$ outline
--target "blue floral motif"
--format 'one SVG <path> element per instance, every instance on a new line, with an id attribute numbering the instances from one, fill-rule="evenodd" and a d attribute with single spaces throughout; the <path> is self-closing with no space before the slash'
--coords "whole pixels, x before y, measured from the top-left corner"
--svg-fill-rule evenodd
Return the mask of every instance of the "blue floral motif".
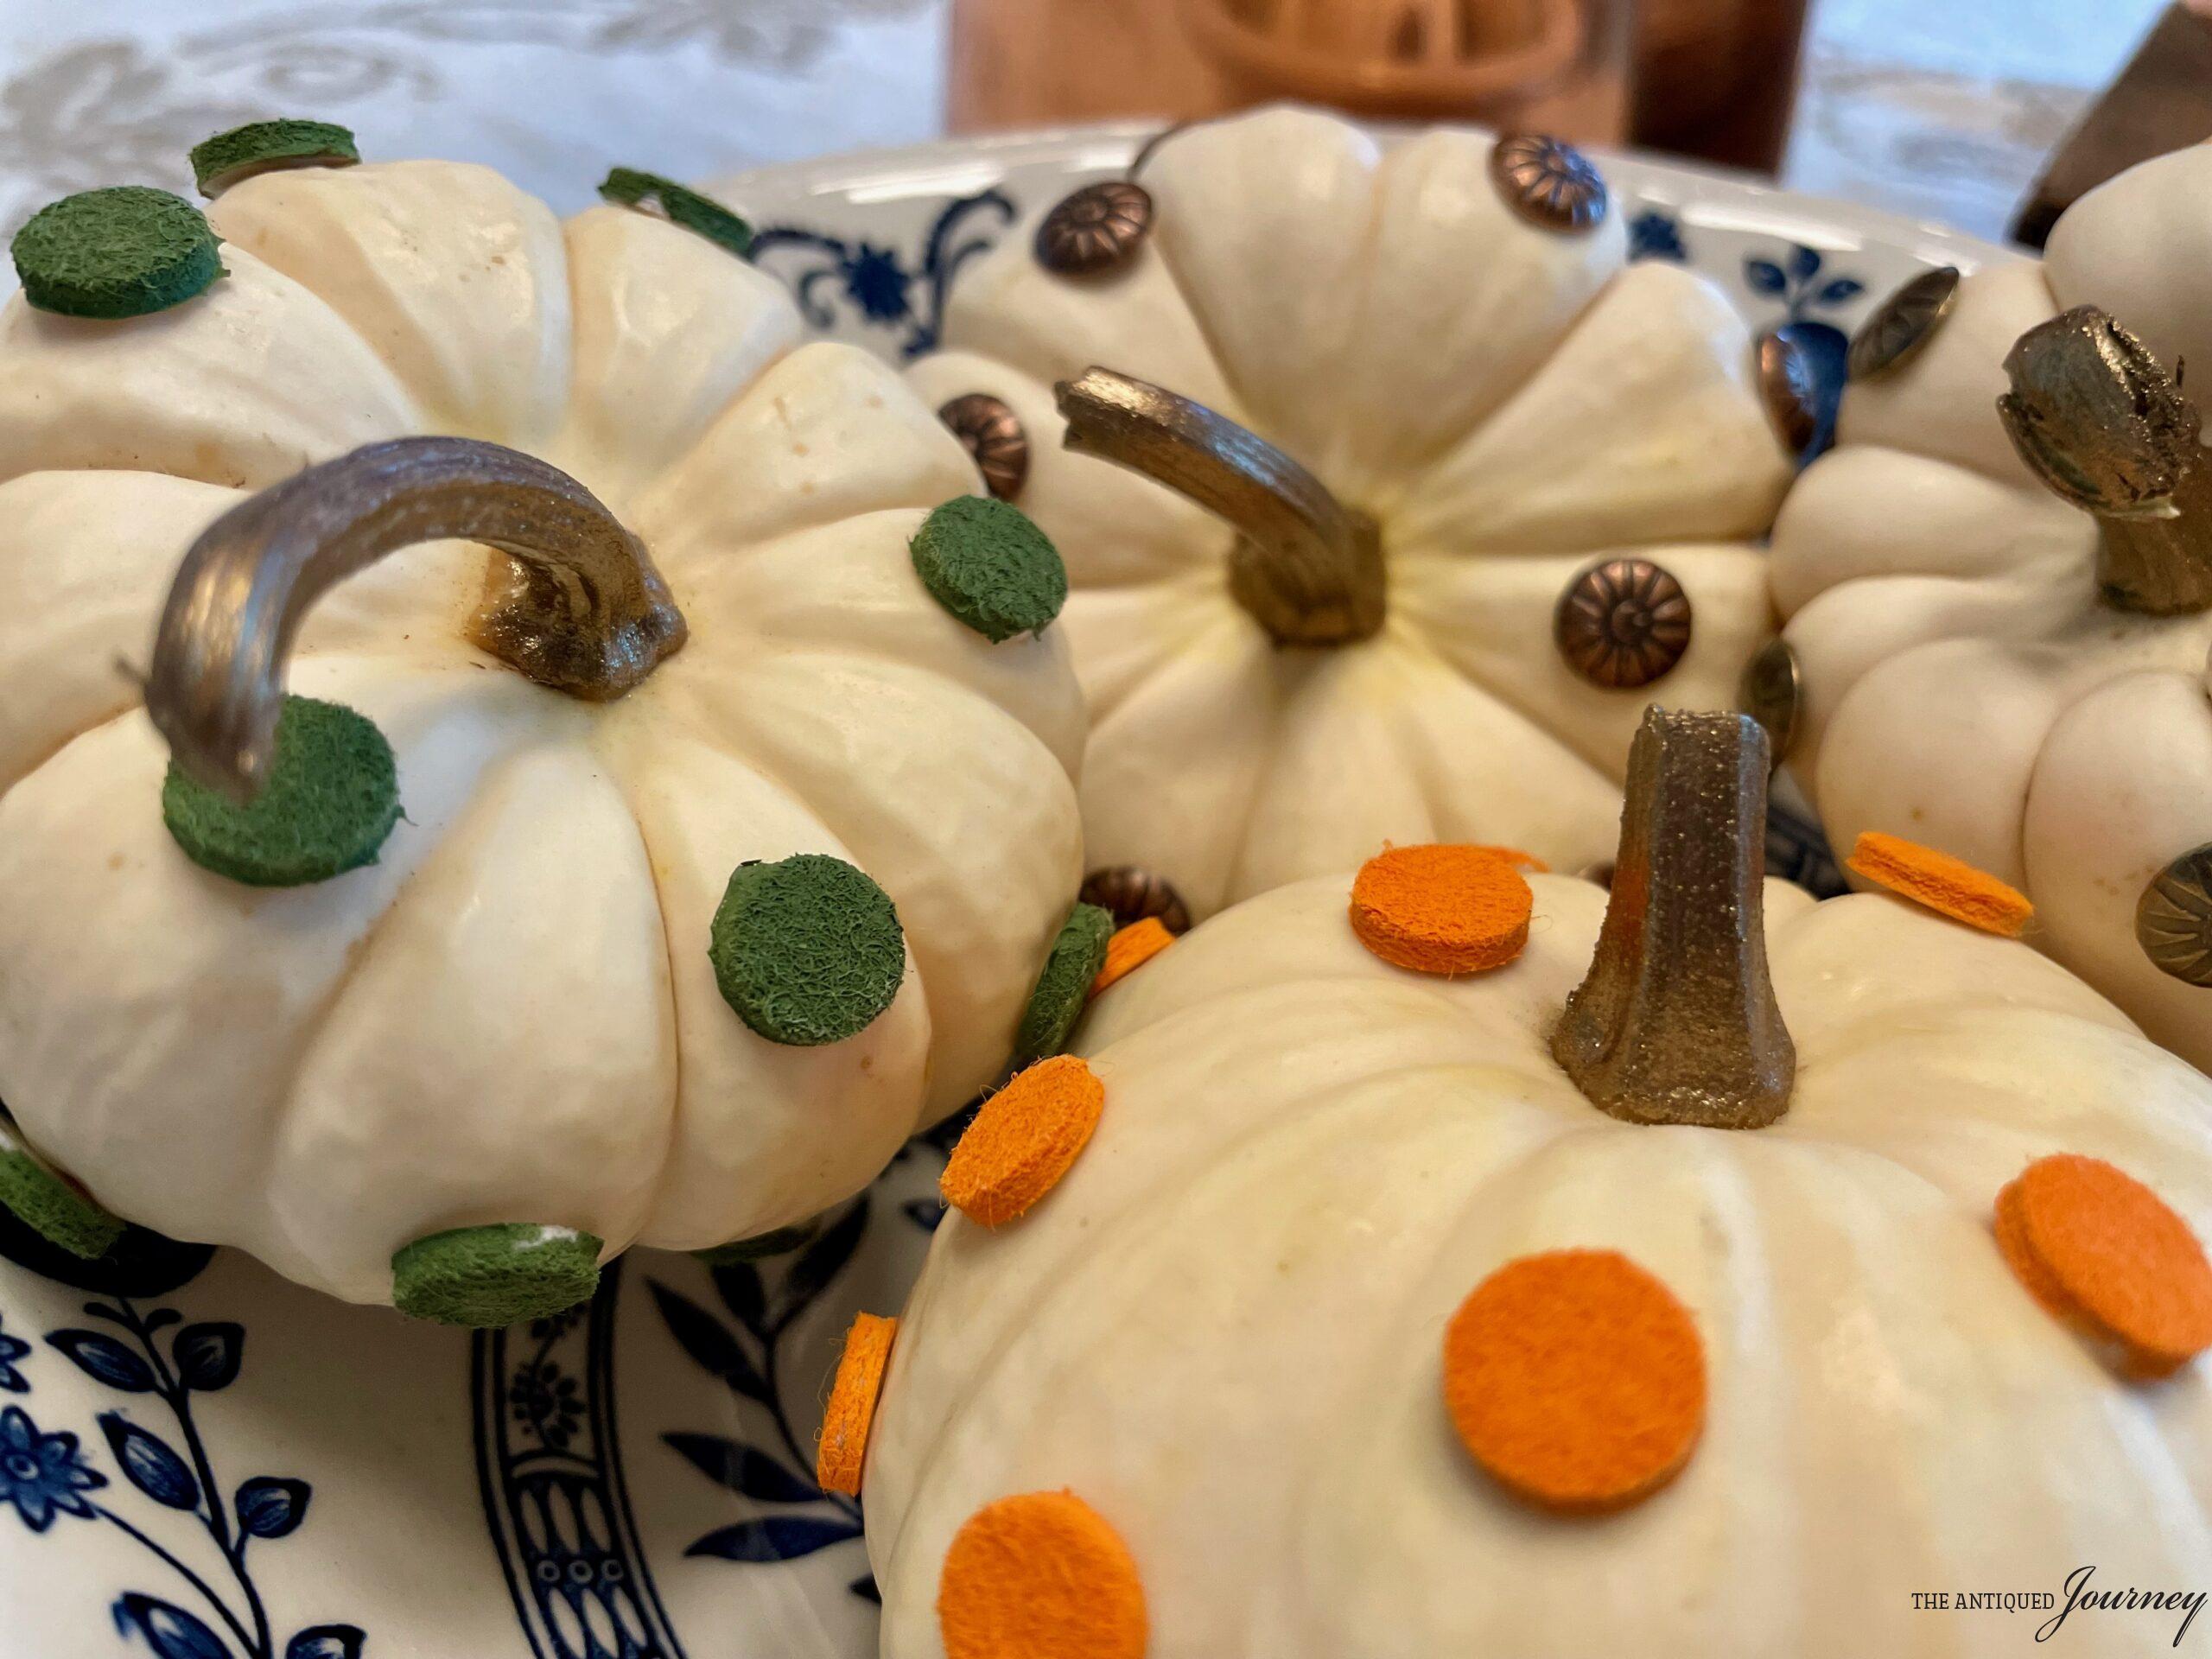
<path id="1" fill-rule="evenodd" d="M 92 1520 L 98 1512 L 84 1493 L 107 1485 L 106 1478 L 84 1463 L 77 1435 L 67 1433 L 43 1433 L 22 1407 L 10 1407 L 0 1416 L 0 1500 L 12 1503 L 24 1523 L 34 1532 L 45 1533 L 59 1511 Z"/>
<path id="2" fill-rule="evenodd" d="M 1629 257 L 1631 260 L 1657 259 L 1685 264 L 1689 257 L 1677 219 L 1671 214 L 1652 207 L 1635 216 L 1628 224 Z"/>
<path id="3" fill-rule="evenodd" d="M 870 1200 L 865 1194 L 786 1264 L 772 1285 L 760 1262 L 738 1262 L 713 1268 L 711 1278 L 723 1313 L 717 1313 L 657 1280 L 649 1286 L 665 1325 L 688 1357 L 728 1388 L 742 1412 L 773 1432 L 772 1448 L 717 1434 L 669 1433 L 664 1440 L 705 1477 L 768 1511 L 706 1534 L 692 1542 L 685 1554 L 746 1563 L 769 1563 L 797 1559 L 861 1536 L 860 1504 L 847 1497 L 822 1490 L 811 1475 L 813 1459 L 801 1445 L 785 1410 L 779 1374 L 783 1340 L 800 1314 L 832 1284 L 853 1256 L 869 1222 Z"/>
<path id="4" fill-rule="evenodd" d="M 1782 259 L 1748 255 L 1745 261 L 1745 281 L 1753 293 L 1784 301 L 1790 321 L 1802 320 L 1810 311 L 1845 305 L 1864 292 L 1864 284 L 1855 277 L 1840 275 L 1819 281 L 1826 260 L 1821 251 L 1799 243 Z"/>
<path id="5" fill-rule="evenodd" d="M 95 1501 L 88 1494 L 111 1487 L 109 1477 L 91 1465 L 75 1433 L 42 1431 L 22 1405 L 0 1412 L 0 1497 L 33 1533 L 45 1534 L 60 1513 L 112 1526 L 168 1572 L 213 1618 L 145 1592 L 127 1590 L 110 1607 L 118 1632 L 143 1640 L 156 1659 L 359 1659 L 365 1639 L 359 1626 L 326 1624 L 297 1631 L 281 1649 L 247 1556 L 251 1541 L 286 1537 L 302 1524 L 313 1490 L 306 1481 L 259 1474 L 241 1483 L 227 1500 L 194 1415 L 194 1396 L 219 1391 L 236 1381 L 242 1363 L 245 1329 L 231 1321 L 185 1322 L 177 1309 L 163 1306 L 144 1311 L 119 1294 L 112 1301 L 87 1301 L 83 1312 L 115 1331 L 70 1326 L 47 1333 L 45 1343 L 93 1381 L 119 1395 L 156 1402 L 175 1425 L 175 1442 L 122 1408 L 99 1413 L 96 1424 L 128 1488 L 158 1507 L 142 1524 L 111 1497 Z M 159 1536 L 158 1510 L 190 1515 L 212 1540 L 232 1582 L 221 1591 Z M 17 1363 L 31 1356 L 30 1344 L 0 1337 L 0 1363 L 13 1393 L 30 1391 Z M 175 1326 L 165 1345 L 156 1338 Z"/>
<path id="6" fill-rule="evenodd" d="M 1824 275 L 1825 257 L 1821 251 L 1796 243 L 1781 257 L 1747 255 L 1744 263 L 1745 282 L 1754 294 L 1783 302 L 1786 317 L 1771 332 L 1799 353 L 1814 391 L 1815 435 L 1798 457 L 1801 465 L 1808 463 L 1831 447 L 1838 410 L 1847 378 L 1848 336 L 1832 322 L 1818 320 L 1811 314 L 1847 305 L 1865 293 L 1865 283 L 1850 275 Z"/>
<path id="7" fill-rule="evenodd" d="M 1001 229 L 1016 217 L 1014 204 L 1002 191 L 993 189 L 950 201 L 933 222 L 912 269 L 895 250 L 798 226 L 771 226 L 757 232 L 750 256 L 765 269 L 777 270 L 790 281 L 803 314 L 812 327 L 828 331 L 837 325 L 837 296 L 870 327 L 904 329 L 899 349 L 907 359 L 923 355 L 938 345 L 944 307 L 953 282 L 963 265 L 993 245 L 992 231 Z M 787 265 L 774 257 L 787 250 L 804 255 Z"/>
<path id="8" fill-rule="evenodd" d="M 0 1331 L 0 1391 L 20 1394 L 28 1392 L 30 1385 L 17 1367 L 17 1363 L 29 1356 L 33 1351 L 30 1343 Z"/>

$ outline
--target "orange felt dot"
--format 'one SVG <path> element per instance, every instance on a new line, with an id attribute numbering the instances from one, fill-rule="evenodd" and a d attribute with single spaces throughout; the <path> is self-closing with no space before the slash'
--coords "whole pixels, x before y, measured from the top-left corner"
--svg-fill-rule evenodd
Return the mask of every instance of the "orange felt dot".
<path id="1" fill-rule="evenodd" d="M 1148 1621 L 1141 1578 L 1124 1543 L 1109 1525 L 1071 1491 L 1028 1493 L 1001 1499 L 976 1512 L 962 1527 L 947 1551 L 940 1578 L 938 1609 L 942 1641 L 949 1659 L 1142 1659 L 1148 1642 Z"/>
<path id="2" fill-rule="evenodd" d="M 1061 1054 L 1039 1061 L 1020 1073 L 985 1103 L 957 1145 L 941 1179 L 940 1190 L 946 1201 L 985 1227 L 999 1226 L 1026 1213 L 1062 1179 L 1092 1136 L 1103 1107 L 1104 1085 L 1081 1058 Z"/>
<path id="3" fill-rule="evenodd" d="M 1548 873 L 1551 868 L 1546 861 L 1535 855 L 1519 849 L 1500 845 L 1471 845 L 1469 850 L 1495 856 L 1516 868 L 1538 873 Z"/>
<path id="4" fill-rule="evenodd" d="M 1526 943 L 1534 897 L 1527 881 L 1498 849 L 1465 845 L 1434 844 L 1390 849 L 1363 864 L 1353 884 L 1349 915 L 1355 934 L 1370 952 L 1393 965 L 1426 973 L 1449 975 L 1495 969 L 1517 957 Z"/>
<path id="5" fill-rule="evenodd" d="M 1878 831 L 1861 832 L 1847 867 L 1866 879 L 1957 921 L 2003 937 L 2018 937 L 2033 915 L 2033 906 L 2026 897 L 2000 880 L 1938 850 Z"/>
<path id="6" fill-rule="evenodd" d="M 861 1313 L 849 1329 L 827 1406 L 817 1447 L 817 1479 L 823 1490 L 859 1496 L 867 1444 L 899 1320 Z"/>
<path id="7" fill-rule="evenodd" d="M 1446 1328 L 1443 1387 L 1447 1409 L 1465 1448 L 1484 1468 L 1516 1494 L 1555 1510 L 1584 1512 L 1610 1510 L 1638 1501 L 1666 1484 L 1687 1462 L 1701 1433 L 1707 1388 L 1701 1343 L 1689 1313 L 1662 1282 L 1617 1251 L 1571 1249 L 1519 1257 L 1485 1279 L 1465 1300 Z"/>
<path id="8" fill-rule="evenodd" d="M 2212 1264 L 2187 1223 L 2151 1190 L 2109 1163 L 2075 1154 L 2038 1159 L 1999 1193 L 1996 1206 L 1996 1235 L 2001 1250 L 2018 1276 L 2048 1311 L 2101 1344 L 2115 1347 L 2120 1368 L 2131 1376 L 2152 1377 L 2168 1374 L 2212 1344 Z"/>
<path id="9" fill-rule="evenodd" d="M 1160 918 L 1150 916 L 1117 930 L 1109 940 L 1104 963 L 1091 985 L 1090 995 L 1095 997 L 1174 943 L 1174 936 Z"/>

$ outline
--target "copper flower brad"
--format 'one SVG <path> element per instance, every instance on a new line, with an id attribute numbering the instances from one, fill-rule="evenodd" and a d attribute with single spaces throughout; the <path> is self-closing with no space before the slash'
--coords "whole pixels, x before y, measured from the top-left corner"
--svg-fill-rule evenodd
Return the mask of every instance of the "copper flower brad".
<path id="1" fill-rule="evenodd" d="M 1610 202 L 1605 183 L 1593 164 L 1575 148 L 1558 139 L 1539 135 L 1502 136 L 1492 149 L 1490 162 L 1491 175 L 1508 203 L 1526 220 L 1546 229 L 1577 232 L 1592 228 L 1604 219 Z"/>
<path id="2" fill-rule="evenodd" d="M 1192 926 L 1190 912 L 1178 891 L 1162 878 L 1138 866 L 1124 865 L 1098 868 L 1087 874 L 1080 888 L 1079 901 L 1107 909 L 1119 928 L 1150 918 L 1158 918 L 1171 933 L 1179 936 Z"/>
<path id="3" fill-rule="evenodd" d="M 1854 381 L 1866 380 L 1904 364 L 1925 346 L 1950 310 L 1961 277 L 1955 267 L 1944 266 L 1920 273 L 1893 291 L 1857 331 L 1847 350 L 1848 377 Z"/>
<path id="4" fill-rule="evenodd" d="M 1026 480 L 1031 458 L 1027 437 L 1020 419 L 1004 401 L 988 393 L 976 392 L 957 397 L 939 407 L 938 416 L 969 452 L 976 465 L 991 495 L 1001 500 L 1013 501 Z"/>
<path id="5" fill-rule="evenodd" d="M 1679 582 L 1663 568 L 1644 558 L 1624 558 L 1603 562 L 1581 572 L 1563 593 L 1554 617 L 1554 640 L 1566 660 L 1592 683 L 1607 689 L 1634 689 L 1658 680 L 1674 668 L 1688 648 L 1692 631 L 1692 606 Z"/>
<path id="6" fill-rule="evenodd" d="M 1108 271 L 1128 261 L 1149 232 L 1154 214 L 1152 197 L 1142 187 L 1124 179 L 1096 182 L 1075 191 L 1053 207 L 1040 224 L 1035 239 L 1036 257 L 1048 270 L 1065 276 L 1089 276 Z"/>
<path id="7" fill-rule="evenodd" d="M 2149 960 L 2163 972 L 2195 987 L 2212 988 L 2212 843 L 2206 843 L 2180 855 L 2164 868 L 2147 885 L 2139 903 L 2135 924 L 2138 940 Z"/>

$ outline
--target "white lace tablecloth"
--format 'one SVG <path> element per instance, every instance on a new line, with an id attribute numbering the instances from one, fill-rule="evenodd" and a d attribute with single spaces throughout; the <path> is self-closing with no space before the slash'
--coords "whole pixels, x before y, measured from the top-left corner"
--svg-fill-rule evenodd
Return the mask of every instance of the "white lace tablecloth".
<path id="1" fill-rule="evenodd" d="M 335 120 L 355 129 L 365 156 L 433 156 L 486 162 L 566 212 L 582 207 L 610 164 L 629 164 L 680 177 L 704 177 L 768 162 L 930 137 L 943 126 L 944 0 L 0 0 L 0 235 L 53 197 L 87 187 L 138 181 L 188 191 L 188 148 L 222 127 L 278 112 Z"/>

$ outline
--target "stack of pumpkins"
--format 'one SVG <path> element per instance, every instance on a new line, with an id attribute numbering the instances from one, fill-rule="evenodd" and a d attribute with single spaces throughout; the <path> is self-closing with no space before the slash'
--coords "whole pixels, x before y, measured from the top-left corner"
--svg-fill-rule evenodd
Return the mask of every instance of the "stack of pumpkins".
<path id="1" fill-rule="evenodd" d="M 1835 449 L 1790 484 L 1807 427 L 1802 368 L 1694 274 L 1629 260 L 1601 175 L 1566 145 L 1440 130 L 1389 147 L 1329 117 L 1279 109 L 1179 132 L 1046 211 L 974 267 L 908 381 L 804 331 L 727 208 L 626 169 L 568 225 L 481 168 L 358 161 L 342 129 L 262 122 L 195 152 L 209 207 L 131 188 L 68 198 L 25 227 L 0 347 L 0 1199 L 61 1247 L 99 1255 L 130 1224 L 239 1247 L 337 1296 L 479 1325 L 569 1306 L 627 1245 L 759 1254 L 866 1183 L 905 1137 L 995 1084 L 944 1173 L 950 1217 L 903 1317 L 855 1326 L 828 1405 L 820 1478 L 865 1497 L 888 1659 L 1427 1659 L 1442 1653 L 1993 1651 L 2000 1630 L 1914 1613 L 1916 1590 L 2055 1587 L 2082 1564 L 2159 1591 L 2212 1584 L 2212 492 L 2181 365 L 2212 356 L 2202 200 L 2212 149 L 2139 168 L 2063 221 L 2047 261 L 1916 280 L 1861 331 Z M 1789 759 L 1867 891 L 1824 903 L 1763 874 L 1768 774 Z M 2135 1651 L 2133 1624 L 2069 1631 L 2082 1651 Z"/>

